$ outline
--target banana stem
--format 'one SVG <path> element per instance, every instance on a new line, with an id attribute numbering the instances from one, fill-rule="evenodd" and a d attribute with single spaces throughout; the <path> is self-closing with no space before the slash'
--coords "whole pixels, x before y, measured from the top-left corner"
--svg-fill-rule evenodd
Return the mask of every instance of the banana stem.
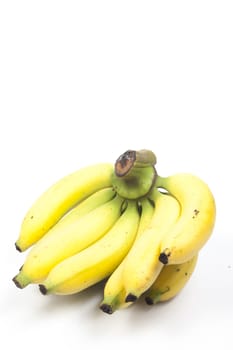
<path id="1" fill-rule="evenodd" d="M 123 198 L 130 199 L 138 199 L 147 195 L 151 190 L 154 186 L 157 174 L 154 167 L 150 166 L 151 167 L 137 168 L 133 168 L 128 175 L 123 177 L 119 177 L 113 174 L 112 181 L 113 187 L 116 192 Z"/>
<path id="2" fill-rule="evenodd" d="M 144 149 L 143 150 L 137 151 L 136 152 L 136 159 L 134 165 L 136 167 L 142 167 L 153 166 L 156 164 L 157 160 L 156 156 L 155 155 L 152 151 Z"/>
<path id="3" fill-rule="evenodd" d="M 132 168 L 139 168 L 143 167 L 154 166 L 155 165 L 157 160 L 155 155 L 152 151 L 148 150 L 141 150 L 139 151 L 129 150 L 120 155 L 120 157 L 116 160 L 115 167 L 115 172 L 116 176 L 122 177 L 127 175 Z"/>
<path id="4" fill-rule="evenodd" d="M 154 166 L 156 162 L 156 158 L 153 152 L 146 150 L 142 150 L 138 151 L 128 150 L 120 156 L 117 160 L 115 164 L 115 171 L 113 174 L 112 181 L 113 187 L 115 190 L 121 197 L 129 199 L 137 199 L 143 197 L 149 193 L 153 187 L 155 183 L 157 175 L 156 170 Z"/>

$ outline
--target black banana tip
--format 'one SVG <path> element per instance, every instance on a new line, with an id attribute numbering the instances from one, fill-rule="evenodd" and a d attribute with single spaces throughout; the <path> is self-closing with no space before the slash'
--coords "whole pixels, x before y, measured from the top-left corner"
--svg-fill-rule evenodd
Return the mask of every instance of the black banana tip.
<path id="1" fill-rule="evenodd" d="M 134 302 L 138 299 L 137 296 L 133 295 L 135 294 L 129 293 L 126 298 L 125 301 L 126 302 Z"/>
<path id="2" fill-rule="evenodd" d="M 22 289 L 23 288 L 17 279 L 17 276 L 15 276 L 12 280 L 16 286 L 18 288 Z"/>
<path id="3" fill-rule="evenodd" d="M 39 284 L 39 289 L 42 294 L 45 295 L 47 294 L 47 290 L 45 286 L 43 284 Z"/>
<path id="4" fill-rule="evenodd" d="M 112 314 L 113 312 L 113 311 L 112 307 L 108 304 L 102 304 L 101 306 L 100 304 L 100 309 L 104 312 L 108 314 Z"/>
<path id="5" fill-rule="evenodd" d="M 15 247 L 17 251 L 22 252 L 22 251 L 18 245 L 19 244 L 15 243 Z"/>
<path id="6" fill-rule="evenodd" d="M 154 303 L 152 298 L 148 296 L 146 298 L 145 296 L 145 301 L 147 305 L 153 305 Z"/>
<path id="7" fill-rule="evenodd" d="M 165 265 L 168 264 L 168 257 L 169 257 L 166 253 L 162 252 L 164 253 L 161 253 L 159 257 L 159 261 Z"/>

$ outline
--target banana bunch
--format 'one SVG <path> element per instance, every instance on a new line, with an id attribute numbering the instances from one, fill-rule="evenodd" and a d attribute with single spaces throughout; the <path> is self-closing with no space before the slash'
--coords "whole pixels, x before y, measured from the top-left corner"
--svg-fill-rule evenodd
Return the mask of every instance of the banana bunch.
<path id="1" fill-rule="evenodd" d="M 146 303 L 150 305 L 171 299 L 183 289 L 195 269 L 199 252 L 210 237 L 214 227 L 216 214 L 215 201 L 212 193 L 206 183 L 196 176 L 186 173 L 179 173 L 166 177 L 159 176 L 155 168 L 156 160 L 154 153 L 148 150 L 133 151 L 129 149 L 116 160 L 115 165 L 105 163 L 88 166 L 61 179 L 53 185 L 38 198 L 26 214 L 21 226 L 20 234 L 15 244 L 17 250 L 23 252 L 29 249 L 23 265 L 13 280 L 17 287 L 23 288 L 30 284 L 38 284 L 42 294 L 57 294 L 64 295 L 77 293 L 105 279 L 105 284 L 100 309 L 109 314 L 119 309 L 128 307 L 143 295 Z"/>

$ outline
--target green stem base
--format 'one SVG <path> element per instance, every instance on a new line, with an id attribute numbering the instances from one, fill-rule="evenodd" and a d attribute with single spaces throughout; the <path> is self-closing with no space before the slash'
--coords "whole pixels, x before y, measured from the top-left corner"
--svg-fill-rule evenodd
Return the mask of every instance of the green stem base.
<path id="1" fill-rule="evenodd" d="M 22 271 L 20 271 L 18 275 L 15 276 L 12 280 L 18 288 L 22 289 L 24 288 L 31 283 L 30 279 L 28 277 L 24 275 Z"/>
<path id="2" fill-rule="evenodd" d="M 117 176 L 114 172 L 112 182 L 114 190 L 122 197 L 128 199 L 137 199 L 143 197 L 148 194 L 154 185 L 156 180 L 157 174 L 155 168 L 152 166 L 148 166 L 150 167 L 134 168 L 125 176 L 121 177 Z"/>

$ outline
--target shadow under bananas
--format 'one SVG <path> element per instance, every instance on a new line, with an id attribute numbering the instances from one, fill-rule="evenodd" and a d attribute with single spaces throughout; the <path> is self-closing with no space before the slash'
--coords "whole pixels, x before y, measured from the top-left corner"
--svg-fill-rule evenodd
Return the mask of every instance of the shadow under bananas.
<path id="1" fill-rule="evenodd" d="M 42 304 L 41 311 L 50 313 L 51 312 L 59 312 L 59 313 L 63 311 L 63 309 L 66 311 L 70 309 L 75 310 L 82 310 L 86 313 L 89 308 L 91 313 L 97 308 L 98 312 L 98 305 L 102 297 L 105 281 L 102 281 L 78 293 L 70 295 L 51 295 L 41 296 L 46 301 Z"/>

